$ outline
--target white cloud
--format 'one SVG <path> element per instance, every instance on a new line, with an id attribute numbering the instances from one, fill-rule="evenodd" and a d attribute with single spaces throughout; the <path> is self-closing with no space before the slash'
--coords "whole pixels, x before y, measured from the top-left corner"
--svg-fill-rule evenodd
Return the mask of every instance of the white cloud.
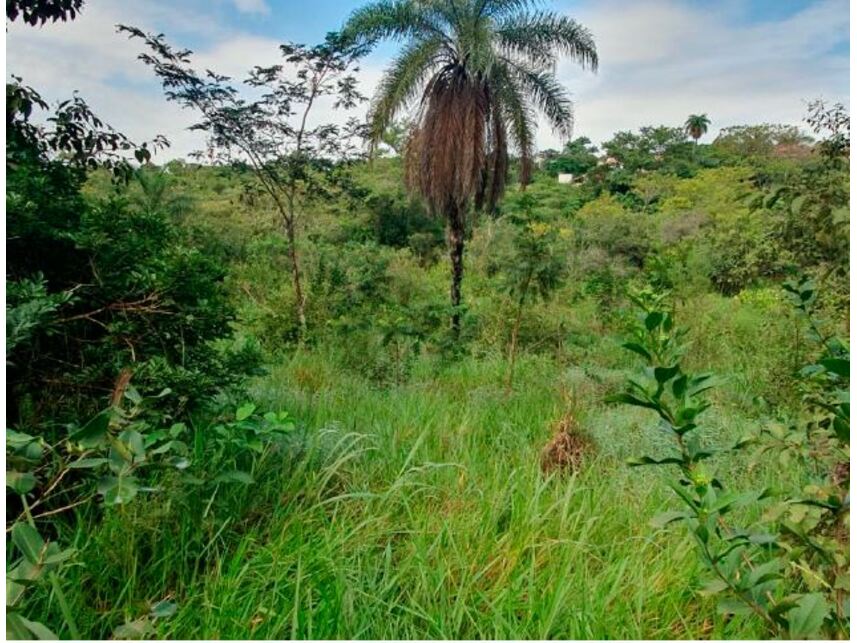
<path id="1" fill-rule="evenodd" d="M 820 96 L 848 103 L 848 55 L 830 55 L 830 45 L 848 38 L 848 0 L 822 0 L 788 18 L 741 24 L 718 3 L 692 6 L 673 0 L 588 0 L 572 15 L 593 31 L 602 63 L 598 75 L 586 74 L 568 62 L 560 64 L 559 77 L 574 93 L 576 108 L 575 135 L 584 135 L 599 143 L 609 139 L 615 131 L 651 124 L 681 124 L 689 113 L 707 112 L 713 121 L 708 138 L 712 139 L 720 128 L 735 124 L 766 122 L 800 123 L 805 110 L 804 101 Z M 543 127 L 537 137 L 541 146 L 556 146 L 561 143 Z"/>
<path id="2" fill-rule="evenodd" d="M 116 33 L 116 23 L 129 24 L 147 31 L 167 33 L 168 41 L 180 48 L 189 37 L 207 43 L 197 48 L 191 60 L 198 69 L 208 69 L 241 80 L 254 65 L 270 65 L 279 62 L 279 41 L 243 32 L 230 31 L 210 18 L 154 2 L 130 3 L 119 0 L 104 0 L 87 6 L 87 10 L 74 22 L 50 24 L 40 29 L 16 23 L 9 25 L 7 36 L 7 71 L 20 76 L 50 101 L 63 100 L 77 90 L 103 120 L 136 141 L 148 140 L 161 133 L 171 142 L 170 148 L 155 157 L 160 161 L 183 157 L 205 147 L 205 134 L 187 130 L 195 121 L 195 113 L 165 100 L 158 79 L 137 57 L 144 47 L 141 42 Z M 318 122 L 344 122 L 348 115 L 333 110 L 332 101 L 323 101 L 318 106 L 313 121 Z M 361 88 L 364 93 L 371 93 L 379 74 L 369 68 L 360 72 Z"/>
<path id="3" fill-rule="evenodd" d="M 651 124 L 681 124 L 689 113 L 707 112 L 713 121 L 708 140 L 727 125 L 768 121 L 800 124 L 805 101 L 819 96 L 848 103 L 848 54 L 830 55 L 829 46 L 848 38 L 848 0 L 820 0 L 790 18 L 741 23 L 736 2 L 692 4 L 675 0 L 583 0 L 571 14 L 594 32 L 602 64 L 598 75 L 583 71 L 569 62 L 560 63 L 557 74 L 572 94 L 576 107 L 575 135 L 586 135 L 598 144 L 610 138 L 615 131 Z M 136 59 L 142 44 L 115 33 L 115 23 L 126 23 L 157 32 L 164 31 L 176 46 L 194 41 L 196 65 L 239 78 L 254 65 L 272 64 L 278 60 L 278 40 L 236 30 L 190 4 L 147 1 L 102 0 L 87 4 L 82 16 L 70 23 L 49 24 L 40 29 L 14 23 L 7 27 L 7 71 L 21 76 L 51 100 L 63 99 L 78 89 L 100 116 L 120 130 L 140 140 L 162 133 L 174 144 L 161 158 L 182 157 L 204 145 L 203 135 L 186 131 L 195 115 L 165 100 L 153 73 Z M 359 74 L 362 92 L 371 96 L 388 60 L 372 55 Z M 543 125 L 536 136 L 540 147 L 557 147 L 562 143 Z M 323 102 L 315 118 L 342 122 L 345 116 Z M 232 0 L 246 8 L 264 1 Z M 365 107 L 354 114 L 363 117 Z"/>
<path id="4" fill-rule="evenodd" d="M 233 0 L 233 3 L 237 9 L 243 13 L 257 13 L 266 15 L 270 13 L 270 9 L 264 0 Z"/>

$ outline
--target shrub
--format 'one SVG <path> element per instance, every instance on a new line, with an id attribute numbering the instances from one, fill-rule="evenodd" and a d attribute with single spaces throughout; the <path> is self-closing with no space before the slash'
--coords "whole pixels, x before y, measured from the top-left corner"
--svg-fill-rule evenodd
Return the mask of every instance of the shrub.
<path id="1" fill-rule="evenodd" d="M 197 236 L 192 241 L 178 223 L 165 178 L 157 187 L 147 178 L 140 182 L 149 198 L 144 202 L 122 182 L 134 175 L 130 166 L 98 150 L 111 146 L 129 147 L 131 143 L 99 122 L 79 99 L 60 107 L 56 128 L 75 126 L 70 132 L 48 132 L 29 123 L 30 112 L 19 88 L 6 91 L 11 136 L 7 157 L 8 174 L 7 197 L 7 286 L 12 296 L 8 303 L 12 343 L 7 344 L 9 416 L 12 423 L 45 424 L 58 418 L 72 419 L 102 406 L 118 373 L 127 367 L 140 373 L 137 380 L 143 395 L 175 386 L 174 409 L 195 403 L 257 367 L 247 350 L 241 354 L 246 361 L 238 371 L 227 374 L 222 364 L 226 356 L 213 345 L 216 340 L 230 337 L 234 314 L 223 287 L 223 255 L 212 238 Z M 115 169 L 120 179 L 111 195 L 98 199 L 85 198 L 82 191 L 87 169 L 102 165 Z M 82 137 L 72 154 L 56 155 L 57 146 L 76 137 Z M 149 153 L 138 150 L 138 160 L 146 161 Z"/>
<path id="2" fill-rule="evenodd" d="M 654 522 L 658 527 L 679 521 L 686 524 L 711 579 L 698 588 L 702 595 L 721 595 L 717 610 L 728 615 L 750 615 L 761 620 L 772 635 L 788 634 L 791 639 L 848 635 L 849 623 L 848 556 L 847 533 L 849 517 L 848 476 L 844 468 L 835 465 L 847 457 L 849 429 L 847 393 L 850 358 L 845 344 L 821 333 L 812 315 L 816 287 L 807 279 L 785 286 L 825 351 L 822 359 L 803 370 L 811 391 L 807 398 L 807 413 L 786 432 L 766 430 L 773 442 L 764 436 L 741 440 L 730 449 L 702 444 L 699 429 L 704 412 L 710 405 L 704 394 L 719 383 L 711 374 L 690 374 L 682 364 L 686 347 L 663 295 L 642 291 L 633 299 L 641 310 L 639 324 L 625 348 L 644 358 L 648 368 L 628 379 L 625 392 L 612 396 L 612 401 L 648 409 L 658 415 L 660 427 L 670 432 L 675 442 L 666 454 L 648 455 L 628 461 L 631 466 L 674 466 L 678 474 L 670 483 L 684 507 L 657 517 Z M 808 469 L 827 471 L 804 490 L 790 493 L 763 516 L 761 524 L 741 525 L 733 516 L 741 506 L 759 506 L 774 493 L 770 490 L 728 491 L 706 462 L 718 453 L 726 454 L 761 439 L 765 450 L 798 451 Z"/>

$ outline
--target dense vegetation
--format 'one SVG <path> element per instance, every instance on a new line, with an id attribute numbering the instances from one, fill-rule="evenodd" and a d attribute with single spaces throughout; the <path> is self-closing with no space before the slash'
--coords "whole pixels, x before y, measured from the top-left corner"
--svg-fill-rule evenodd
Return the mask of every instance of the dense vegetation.
<path id="1" fill-rule="evenodd" d="M 708 115 L 619 133 L 599 146 L 584 137 L 535 155 L 529 106 L 534 103 L 561 127 L 571 108 L 549 70 L 559 54 L 595 67 L 595 44 L 578 23 L 497 0 L 483 3 L 378 3 L 356 13 L 344 32 L 315 47 L 283 45 L 284 67 L 252 70 L 248 82 L 268 92 L 248 103 L 227 78 L 195 73 L 191 54 L 130 26 L 121 28 L 147 48 L 142 59 L 164 83 L 167 98 L 196 110 L 213 146 L 207 162 L 161 161 L 164 140 L 136 144 L 101 122 L 80 98 L 50 107 L 19 78 L 7 83 L 7 577 L 7 630 L 16 637 L 329 638 L 668 638 L 843 637 L 849 635 L 848 229 L 850 126 L 844 107 L 811 102 L 804 130 L 775 124 L 729 127 L 705 145 Z M 354 87 L 353 65 L 379 37 L 411 36 L 370 107 L 370 125 L 296 127 L 321 95 L 335 96 L 345 109 L 363 104 Z M 35 23 L 75 17 L 81 2 L 7 3 L 7 17 Z M 429 83 L 414 124 L 397 121 L 402 107 Z M 503 69 L 487 60 L 495 51 L 518 52 L 521 65 Z M 432 32 L 437 27 L 471 48 L 464 54 Z M 487 27 L 463 10 L 493 10 Z M 504 187 L 515 170 L 523 185 Z"/>

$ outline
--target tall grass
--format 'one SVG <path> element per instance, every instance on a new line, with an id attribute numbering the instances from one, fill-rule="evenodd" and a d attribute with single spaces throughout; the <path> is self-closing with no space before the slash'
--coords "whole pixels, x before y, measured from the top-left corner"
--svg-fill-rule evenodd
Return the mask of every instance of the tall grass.
<path id="1" fill-rule="evenodd" d="M 754 638 L 764 634 L 752 621 L 716 617 L 714 605 L 695 593 L 700 572 L 695 554 L 681 529 L 657 532 L 647 523 L 655 514 L 673 507 L 672 492 L 658 479 L 667 472 L 630 470 L 623 459 L 653 450 L 651 442 L 661 439 L 645 414 L 604 405 L 602 399 L 618 377 L 616 338 L 607 336 L 586 362 L 567 366 L 548 355 L 523 355 L 515 391 L 507 397 L 502 384 L 505 364 L 501 357 L 468 358 L 449 364 L 421 358 L 407 383 L 384 389 L 341 367 L 336 349 L 305 351 L 272 368 L 250 391 L 262 406 L 289 409 L 301 425 L 289 446 L 267 453 L 254 472 L 257 485 L 220 487 L 210 498 L 166 490 L 146 501 L 106 513 L 96 525 L 83 517 L 69 529 L 96 533 L 64 576 L 65 591 L 86 636 L 109 636 L 115 627 L 145 615 L 153 602 L 168 598 L 178 603 L 174 616 L 155 622 L 157 636 L 180 638 Z M 573 476 L 542 476 L 538 456 L 563 408 L 563 391 L 573 391 L 579 423 L 595 440 L 598 449 Z M 737 387 L 714 400 L 709 438 L 721 445 L 746 433 L 759 420 L 741 410 L 739 390 L 758 377 L 750 371 L 730 374 Z M 783 472 L 733 460 L 719 463 L 721 476 L 737 487 L 762 480 L 783 485 Z M 57 604 L 47 591 L 35 597 L 63 635 Z M 776 360 L 759 348 L 753 365 L 758 371 Z M 744 325 L 764 322 L 759 315 L 738 320 Z"/>

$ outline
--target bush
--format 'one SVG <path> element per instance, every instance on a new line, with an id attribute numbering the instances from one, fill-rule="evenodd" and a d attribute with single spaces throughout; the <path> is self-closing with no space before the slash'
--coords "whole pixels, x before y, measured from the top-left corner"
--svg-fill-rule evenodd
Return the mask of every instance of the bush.
<path id="1" fill-rule="evenodd" d="M 72 156 L 51 153 L 51 134 L 29 124 L 29 112 L 15 102 L 6 105 L 10 122 L 10 145 L 7 151 L 7 259 L 8 317 L 7 368 L 10 422 L 21 425 L 44 425 L 59 420 L 69 421 L 100 408 L 111 393 L 118 373 L 131 368 L 142 395 L 175 388 L 173 411 L 196 403 L 256 368 L 259 359 L 244 346 L 239 365 L 230 356 L 230 350 L 215 346 L 215 341 L 231 337 L 234 313 L 224 288 L 224 253 L 212 237 L 199 234 L 192 237 L 175 221 L 180 214 L 165 175 L 139 174 L 139 187 L 132 191 L 123 180 L 132 176 L 129 166 L 124 169 L 108 197 L 88 198 L 82 193 L 87 167 L 100 166 L 96 151 L 79 166 Z M 101 122 L 91 117 L 72 131 L 74 136 L 96 137 Z M 85 104 L 75 102 L 75 109 L 85 110 Z"/>

